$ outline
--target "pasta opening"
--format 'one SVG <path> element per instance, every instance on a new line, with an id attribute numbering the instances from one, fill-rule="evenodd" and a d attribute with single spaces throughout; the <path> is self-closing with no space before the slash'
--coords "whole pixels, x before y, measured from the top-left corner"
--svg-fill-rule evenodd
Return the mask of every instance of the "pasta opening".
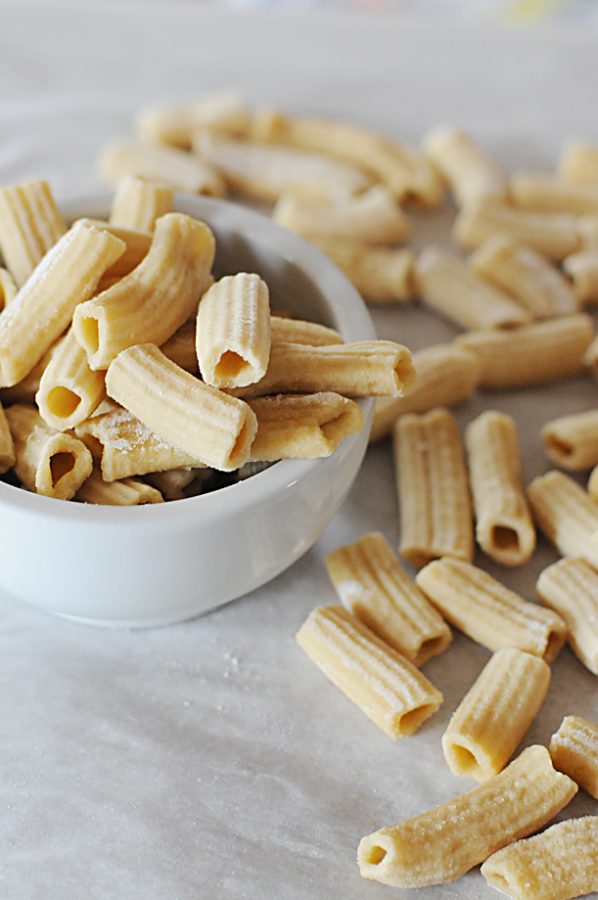
<path id="1" fill-rule="evenodd" d="M 75 458 L 73 454 L 69 452 L 58 452 L 51 457 L 49 462 L 52 486 L 54 489 L 59 481 L 75 467 Z"/>
<path id="2" fill-rule="evenodd" d="M 214 375 L 220 380 L 228 380 L 238 377 L 244 371 L 251 368 L 248 362 L 241 355 L 229 350 L 224 352 L 221 356 L 214 370 Z"/>
<path id="3" fill-rule="evenodd" d="M 564 635 L 557 631 L 551 630 L 548 637 L 545 651 L 543 657 L 545 661 L 550 662 L 554 660 L 558 654 L 564 642 Z"/>
<path id="4" fill-rule="evenodd" d="M 411 735 L 417 730 L 421 723 L 427 719 L 435 710 L 434 706 L 430 704 L 424 704 L 404 714 L 395 716 L 393 724 L 393 729 L 400 735 Z"/>
<path id="5" fill-rule="evenodd" d="M 417 654 L 415 665 L 421 665 L 431 657 L 440 652 L 440 648 L 444 648 L 446 640 L 446 636 L 437 636 L 439 637 L 430 638 L 424 641 L 421 645 Z"/>
<path id="6" fill-rule="evenodd" d="M 502 525 L 496 525 L 492 527 L 491 536 L 491 541 L 493 545 L 497 550 L 512 551 L 518 551 L 520 548 L 519 536 L 516 530 L 510 527 Z"/>
<path id="7" fill-rule="evenodd" d="M 573 446 L 568 442 L 559 438 L 554 435 L 547 435 L 546 442 L 548 449 L 553 451 L 558 457 L 567 458 L 573 454 L 574 450 Z"/>
<path id="8" fill-rule="evenodd" d="M 339 433 L 344 433 L 346 422 L 348 418 L 348 414 L 343 412 L 334 418 L 324 423 L 319 427 L 325 439 L 328 441 L 334 440 Z"/>
<path id="9" fill-rule="evenodd" d="M 374 845 L 370 847 L 365 856 L 365 862 L 372 865 L 377 865 L 387 856 L 387 851 L 382 847 L 378 845 Z"/>
<path id="10" fill-rule="evenodd" d="M 67 388 L 62 386 L 57 386 L 50 391 L 46 398 L 46 405 L 49 412 L 53 415 L 59 418 L 68 418 L 73 414 L 81 402 L 81 398 L 74 392 Z"/>
<path id="11" fill-rule="evenodd" d="M 94 318 L 89 317 L 81 319 L 81 336 L 84 344 L 84 348 L 89 355 L 95 354 L 99 348 L 99 322 Z"/>
<path id="12" fill-rule="evenodd" d="M 397 392 L 400 396 L 404 393 L 406 388 L 410 387 L 413 383 L 416 377 L 414 367 L 410 358 L 401 358 L 398 361 L 394 369 L 395 377 L 395 384 Z"/>
<path id="13" fill-rule="evenodd" d="M 246 420 L 243 425 L 236 440 L 229 457 L 229 463 L 232 468 L 236 468 L 237 459 L 245 457 L 245 453 L 248 442 L 253 438 L 253 433 L 250 420 Z"/>
<path id="14" fill-rule="evenodd" d="M 455 765 L 459 769 L 461 773 L 466 774 L 478 769 L 479 765 L 477 760 L 473 753 L 466 748 L 457 744 L 452 744 L 450 751 L 454 761 Z"/>
<path id="15" fill-rule="evenodd" d="M 489 884 L 498 890 L 509 895 L 512 887 L 508 879 L 497 873 L 489 873 L 485 873 L 485 877 Z"/>

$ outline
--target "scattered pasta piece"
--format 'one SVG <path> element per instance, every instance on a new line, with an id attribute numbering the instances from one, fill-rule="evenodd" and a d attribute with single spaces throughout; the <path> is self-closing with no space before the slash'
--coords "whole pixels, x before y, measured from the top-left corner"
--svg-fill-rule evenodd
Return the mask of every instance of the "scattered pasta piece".
<path id="1" fill-rule="evenodd" d="M 565 716 L 558 730 L 552 737 L 550 741 L 549 749 L 555 768 L 565 773 L 589 793 L 593 798 L 598 799 L 598 724 L 577 716 Z"/>
<path id="2" fill-rule="evenodd" d="M 572 281 L 576 299 L 581 305 L 595 305 L 598 301 L 598 250 L 582 250 L 565 258 L 563 262 L 563 268 Z"/>
<path id="3" fill-rule="evenodd" d="M 536 588 L 541 601 L 560 615 L 568 626 L 568 642 L 579 660 L 594 674 L 598 675 L 598 572 L 582 559 L 567 558 L 559 561 L 543 570 L 538 579 Z"/>
<path id="4" fill-rule="evenodd" d="M 415 293 L 413 275 L 415 253 L 407 248 L 395 249 L 365 246 L 354 241 L 317 239 L 312 235 L 310 239 L 325 253 L 356 287 L 366 302 L 387 303 L 403 303 L 414 299 Z"/>
<path id="5" fill-rule="evenodd" d="M 598 147 L 579 141 L 570 141 L 564 148 L 559 162 L 558 173 L 563 179 L 573 184 L 598 184 Z"/>
<path id="6" fill-rule="evenodd" d="M 425 153 L 431 160 L 447 182 L 458 206 L 465 206 L 481 198 L 491 198 L 499 200 L 507 200 L 509 186 L 507 178 L 498 165 L 466 134 L 450 127 L 439 127 L 430 132 L 424 139 L 423 145 Z"/>
<path id="7" fill-rule="evenodd" d="M 218 197 L 224 195 L 224 183 L 215 170 L 194 156 L 172 147 L 138 141 L 121 141 L 109 145 L 104 151 L 100 160 L 101 173 L 110 186 L 116 187 L 125 176 L 132 176 L 167 185 L 175 190 Z"/>
<path id="8" fill-rule="evenodd" d="M 579 185 L 573 184 L 557 177 L 528 173 L 519 173 L 512 177 L 510 184 L 512 198 L 515 205 L 522 208 L 550 212 L 567 212 L 576 215 L 598 212 L 598 184 L 592 185 Z"/>
<path id="9" fill-rule="evenodd" d="M 552 461 L 563 468 L 571 470 L 581 470 L 588 469 L 598 464 L 598 410 L 590 410 L 585 412 L 558 418 L 550 421 L 542 429 L 541 435 L 544 442 L 546 453 Z"/>
<path id="10" fill-rule="evenodd" d="M 242 135 L 248 132 L 251 119 L 250 113 L 243 99 L 235 93 L 227 91 L 206 95 L 193 102 L 178 106 L 145 109 L 138 115 L 136 123 L 139 134 L 147 140 L 183 148 L 191 147 L 193 136 L 198 129 L 206 129 L 215 133 Z"/>
<path id="11" fill-rule="evenodd" d="M 528 487 L 527 493 L 536 522 L 546 538 L 554 544 L 562 555 L 583 558 L 592 566 L 598 569 L 598 544 L 593 538 L 598 532 L 598 506 L 586 491 L 569 477 L 558 471 L 551 471 L 533 480 Z"/>

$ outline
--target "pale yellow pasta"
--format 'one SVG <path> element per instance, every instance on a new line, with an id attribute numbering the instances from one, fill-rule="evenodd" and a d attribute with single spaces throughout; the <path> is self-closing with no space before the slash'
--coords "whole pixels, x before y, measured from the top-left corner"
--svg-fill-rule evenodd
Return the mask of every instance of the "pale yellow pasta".
<path id="1" fill-rule="evenodd" d="M 137 141 L 120 141 L 111 144 L 104 150 L 100 159 L 100 170 L 107 183 L 115 188 L 125 176 L 133 176 L 168 185 L 175 190 L 197 194 L 205 194 L 218 197 L 224 195 L 224 183 L 216 171 L 195 156 L 173 147 Z"/>
<path id="2" fill-rule="evenodd" d="M 540 657 L 550 663 L 557 655 L 565 640 L 567 630 L 566 623 L 556 612 L 525 600 L 480 569 L 462 560 L 444 558 L 430 563 L 418 573 L 415 581 L 448 622 L 452 624 L 476 642 L 494 652 L 506 648 L 515 648 Z"/>
<path id="3" fill-rule="evenodd" d="M 431 682 L 410 662 L 381 640 L 355 617 L 340 606 L 330 605 L 314 609 L 296 635 L 298 644 L 323 673 L 380 728 L 394 740 L 413 733 L 441 706 L 443 697 Z"/>
<path id="4" fill-rule="evenodd" d="M 77 307 L 73 319 L 74 336 L 86 352 L 92 369 L 106 369 L 122 349 L 141 343 L 164 343 L 196 311 L 200 298 L 208 284 L 215 251 L 215 242 L 211 230 L 201 222 L 179 213 L 169 213 L 157 221 L 150 251 L 135 269 L 112 287 Z"/>
<path id="5" fill-rule="evenodd" d="M 178 467 L 202 467 L 201 461 L 165 442 L 126 410 L 110 402 L 106 411 L 97 410 L 97 414 L 74 429 L 77 435 L 90 450 L 96 462 L 100 465 L 103 479 L 108 482 L 158 472 L 168 472 Z"/>
<path id="6" fill-rule="evenodd" d="M 478 331 L 458 336 L 454 341 L 458 347 L 473 354 L 477 359 L 479 367 L 478 387 L 493 389 L 511 389 L 530 385 L 550 382 L 577 374 L 583 370 L 584 358 L 594 336 L 592 320 L 585 313 L 551 319 L 505 332 L 497 331 Z"/>
<path id="7" fill-rule="evenodd" d="M 325 561 L 329 576 L 343 605 L 382 640 L 418 667 L 431 658 L 445 651 L 452 638 L 451 632 L 443 619 L 407 575 L 383 535 L 377 531 L 365 535 L 354 543 L 340 547 L 328 554 Z"/>
<path id="8" fill-rule="evenodd" d="M 279 343 L 293 343 L 311 346 L 323 346 L 344 343 L 337 330 L 312 322 L 272 315 L 270 320 L 271 340 L 272 345 Z"/>
<path id="9" fill-rule="evenodd" d="M 486 241 L 470 258 L 469 262 L 477 274 L 495 284 L 509 294 L 536 319 L 541 319 L 575 313 L 579 305 L 578 300 L 570 284 L 557 267 L 537 251 L 505 235 L 497 234 Z"/>
<path id="10" fill-rule="evenodd" d="M 226 471 L 234 470 L 248 461 L 251 447 L 257 428 L 256 416 L 246 403 L 200 381 L 171 362 L 154 344 L 143 344 L 124 350 L 111 365 L 106 376 L 107 393 L 166 442 L 211 467 Z"/>
<path id="11" fill-rule="evenodd" d="M 385 827 L 363 838 L 358 846 L 357 857 L 361 875 L 393 886 L 411 888 L 442 883 L 456 879 L 503 847 L 536 831 L 552 819 L 576 795 L 577 787 L 573 781 L 553 769 L 546 747 L 535 745 L 525 750 L 499 774 L 459 796 L 397 825 Z"/>
<path id="12" fill-rule="evenodd" d="M 598 816 L 587 816 L 579 818 L 567 820 L 552 826 L 539 835 L 516 842 L 491 855 L 481 867 L 481 872 L 488 884 L 500 892 L 518 900 L 568 900 L 598 891 Z"/>
<path id="13" fill-rule="evenodd" d="M 598 501 L 598 465 L 592 471 L 588 480 L 587 488 L 590 495 L 595 501 Z"/>
<path id="14" fill-rule="evenodd" d="M 535 550 L 536 536 L 522 481 L 521 458 L 516 425 L 512 417 L 497 411 L 487 410 L 470 423 L 466 430 L 465 439 L 469 460 L 470 481 L 475 513 L 477 542 L 485 553 L 497 562 L 510 566 L 520 565 L 529 560 Z"/>
<path id="15" fill-rule="evenodd" d="M 416 380 L 410 351 L 404 346 L 388 341 L 364 341 L 324 346 L 308 346 L 291 343 L 276 343 L 271 348 L 269 364 L 266 374 L 258 383 L 234 391 L 237 396 L 250 397 L 276 393 L 314 393 L 322 391 L 331 391 L 351 397 L 401 395 Z"/>
<path id="16" fill-rule="evenodd" d="M 317 394 L 301 395 L 284 394 L 268 396 L 247 401 L 257 418 L 257 431 L 250 452 L 250 460 L 255 461 L 273 461 L 289 458 L 310 458 L 327 457 L 333 453 L 346 437 L 357 432 L 363 427 L 364 419 L 361 409 L 357 403 L 332 392 L 322 392 Z"/>
<path id="17" fill-rule="evenodd" d="M 31 405 L 35 403 L 35 397 L 40 385 L 41 377 L 51 357 L 53 350 L 60 341 L 60 338 L 25 377 L 15 385 L 7 388 L 0 389 L 0 402 L 7 404 L 17 403 Z"/>
<path id="18" fill-rule="evenodd" d="M 272 213 L 275 222 L 317 243 L 321 240 L 348 240 L 369 245 L 392 245 L 404 242 L 410 231 L 409 222 L 387 188 L 377 185 L 357 196 L 342 198 L 335 202 L 329 200 L 298 196 L 294 194 L 282 195 Z"/>
<path id="19" fill-rule="evenodd" d="M 78 221 L 90 226 L 94 226 L 108 232 L 124 242 L 125 248 L 121 256 L 111 265 L 102 278 L 95 293 L 99 293 L 135 269 L 146 256 L 152 244 L 152 234 L 148 231 L 123 227 L 106 221 L 86 218 Z"/>
<path id="20" fill-rule="evenodd" d="M 43 372 L 35 399 L 41 416 L 48 425 L 60 431 L 66 431 L 81 423 L 90 416 L 105 396 L 105 376 L 103 372 L 93 372 L 89 366 L 86 353 L 77 342 L 71 327 L 64 338 L 59 342 Z"/>
<path id="21" fill-rule="evenodd" d="M 455 222 L 453 233 L 454 239 L 463 249 L 474 250 L 495 234 L 504 234 L 539 251 L 556 260 L 561 260 L 579 249 L 580 245 L 576 216 L 566 213 L 544 213 L 522 209 L 492 200 L 482 199 L 471 204 L 461 210 Z"/>
<path id="22" fill-rule="evenodd" d="M 385 184 L 395 198 L 411 200 L 427 207 L 439 206 L 442 198 L 442 186 L 439 177 L 424 155 L 403 144 L 380 136 L 361 128 L 336 121 L 308 118 L 289 118 L 266 108 L 257 112 L 252 119 L 251 135 L 257 140 L 287 145 L 322 153 L 355 164 L 371 174 Z"/>
<path id="23" fill-rule="evenodd" d="M 598 724 L 578 716 L 565 716 L 558 730 L 551 738 L 549 748 L 553 763 L 556 769 L 565 773 L 590 794 L 593 798 L 598 799 Z"/>
<path id="24" fill-rule="evenodd" d="M 543 659 L 514 648 L 506 648 L 495 652 L 453 714 L 442 738 L 443 753 L 450 770 L 455 774 L 483 782 L 500 772 L 507 763 L 536 716 L 545 698 L 550 682 L 550 667 Z"/>
<path id="25" fill-rule="evenodd" d="M 69 325 L 76 307 L 91 296 L 102 274 L 124 250 L 124 243 L 107 232 L 80 222 L 70 229 L 46 255 L 20 290 L 16 298 L 0 317 L 0 387 L 14 386 L 29 373 L 50 347 Z"/>
<path id="26" fill-rule="evenodd" d="M 572 140 L 565 145 L 559 161 L 558 174 L 565 180 L 573 184 L 587 184 L 598 183 L 598 147 L 578 140 Z"/>
<path id="27" fill-rule="evenodd" d="M 173 204 L 173 191 L 169 186 L 150 182 L 133 176 L 127 176 L 119 182 L 112 202 L 110 214 L 110 224 L 121 227 L 149 232 L 153 231 L 157 219 L 171 211 Z"/>
<path id="28" fill-rule="evenodd" d="M 463 450 L 456 421 L 447 410 L 440 408 L 423 415 L 409 414 L 398 418 L 394 431 L 394 452 L 396 480 L 400 510 L 400 554 L 415 565 L 420 566 L 437 557 L 450 556 L 470 561 L 473 556 L 473 534 L 471 501 Z"/>
<path id="29" fill-rule="evenodd" d="M 311 234 L 310 239 L 341 269 L 362 295 L 363 299 L 369 302 L 390 303 L 402 303 L 414 299 L 415 294 L 413 272 L 415 253 L 407 248 L 396 249 L 366 246 L 358 242 L 347 240 L 319 239 Z"/>
<path id="30" fill-rule="evenodd" d="M 9 305 L 16 297 L 18 290 L 16 283 L 8 270 L 0 267 L 0 309 L 3 309 Z"/>
<path id="31" fill-rule="evenodd" d="M 423 302 L 466 329 L 508 329 L 525 324 L 531 320 L 530 314 L 509 296 L 480 277 L 463 261 L 440 247 L 430 245 L 418 255 L 414 268 L 416 284 Z"/>
<path id="32" fill-rule="evenodd" d="M 210 469 L 184 468 L 148 474 L 145 479 L 158 490 L 165 500 L 171 501 L 184 499 L 186 489 L 198 478 L 208 477 L 210 473 Z"/>
<path id="33" fill-rule="evenodd" d="M 30 491 L 46 496 L 64 500 L 71 499 L 91 473 L 93 466 L 91 453 L 81 441 L 71 435 L 57 432 L 46 425 L 35 408 L 22 405 L 15 405 L 6 410 L 6 414 L 14 442 L 16 460 L 14 470 L 23 487 Z"/>
<path id="34" fill-rule="evenodd" d="M 594 212 L 598 212 L 598 183 L 594 185 L 573 184 L 563 179 L 554 176 L 523 172 L 512 177 L 510 182 L 511 196 L 515 205 L 524 209 L 530 209 L 549 212 L 567 212 L 577 215 Z"/>
<path id="35" fill-rule="evenodd" d="M 203 379 L 206 383 L 219 388 L 241 387 L 259 382 L 264 376 L 268 367 L 270 351 L 270 315 L 268 286 L 257 274 L 239 273 L 235 275 L 226 276 L 215 282 L 202 297 L 197 314 L 196 348 L 200 371 Z"/>
<path id="36" fill-rule="evenodd" d="M 8 420 L 5 413 L 4 409 L 0 404 L 0 474 L 4 473 L 9 469 L 13 467 L 16 461 L 14 442 L 12 436 Z"/>
<path id="37" fill-rule="evenodd" d="M 501 200 L 508 199 L 508 181 L 504 173 L 494 160 L 472 140 L 470 136 L 454 128 L 448 127 L 440 127 L 435 129 L 424 138 L 423 149 L 447 182 L 458 206 L 463 206 L 479 199 L 488 197 Z"/>
<path id="38" fill-rule="evenodd" d="M 160 348 L 164 355 L 180 367 L 191 373 L 195 374 L 199 373 L 199 366 L 196 349 L 196 316 L 183 324 Z"/>
<path id="39" fill-rule="evenodd" d="M 275 202 L 282 195 L 287 193 L 315 198 L 335 199 L 361 192 L 371 186 L 371 179 L 361 170 L 345 162 L 331 159 L 325 156 L 287 147 L 236 140 L 201 130 L 195 137 L 192 148 L 200 158 L 219 172 L 229 188 L 254 199 Z"/>
<path id="40" fill-rule="evenodd" d="M 541 434 L 547 454 L 551 460 L 561 467 L 570 470 L 579 470 L 588 469 L 598 464 L 598 409 L 556 418 L 548 422 L 542 429 Z"/>
<path id="41" fill-rule="evenodd" d="M 585 667 L 594 674 L 598 676 L 598 572 L 582 559 L 566 558 L 546 568 L 539 576 L 536 587 L 538 595 L 543 603 L 557 612 L 567 624 L 568 630 L 567 640 L 575 654 Z"/>
<path id="42" fill-rule="evenodd" d="M 569 477 L 558 471 L 551 471 L 533 480 L 527 490 L 529 500 L 537 524 L 547 539 L 553 543 L 562 555 L 585 559 L 591 566 L 598 567 L 598 543 L 592 539 L 598 532 L 598 505 L 583 488 Z"/>
<path id="43" fill-rule="evenodd" d="M 101 473 L 96 468 L 75 495 L 75 500 L 85 503 L 116 506 L 136 506 L 163 502 L 163 497 L 157 489 L 141 481 L 130 478 L 119 481 L 107 482 L 103 480 Z"/>
<path id="44" fill-rule="evenodd" d="M 205 129 L 216 133 L 244 135 L 250 127 L 250 112 L 242 98 L 234 92 L 227 91 L 209 94 L 187 104 L 160 108 L 150 108 L 142 111 L 137 118 L 136 125 L 141 136 L 150 141 L 185 148 L 191 147 L 193 136 L 197 129 Z"/>
<path id="45" fill-rule="evenodd" d="M 563 263 L 563 268 L 572 281 L 576 299 L 579 304 L 586 305 L 596 304 L 598 300 L 598 250 L 583 250 L 566 257 Z"/>
<path id="46" fill-rule="evenodd" d="M 373 422 L 370 437 L 371 443 L 388 435 L 399 416 L 409 413 L 425 413 L 438 406 L 449 407 L 457 405 L 471 396 L 477 384 L 478 374 L 478 365 L 474 355 L 449 344 L 438 344 L 413 353 L 413 361 L 416 373 L 416 381 L 404 397 L 382 397 L 376 399 Z"/>
<path id="47" fill-rule="evenodd" d="M 0 249 L 4 263 L 19 287 L 23 285 L 48 251 L 53 247 L 66 231 L 66 226 L 55 202 L 47 182 L 38 180 L 0 188 Z"/>

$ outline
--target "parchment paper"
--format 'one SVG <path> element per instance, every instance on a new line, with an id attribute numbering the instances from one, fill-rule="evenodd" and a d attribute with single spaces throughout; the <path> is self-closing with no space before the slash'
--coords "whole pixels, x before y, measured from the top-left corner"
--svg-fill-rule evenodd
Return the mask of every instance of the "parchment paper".
<path id="1" fill-rule="evenodd" d="M 312 606 L 335 600 L 321 561 L 327 550 L 376 528 L 396 543 L 397 521 L 389 447 L 383 443 L 370 451 L 349 500 L 316 547 L 285 574 L 253 595 L 186 625 L 139 633 L 95 630 L 48 617 L 4 597 L 0 605 L 0 757 L 2 812 L 0 819 L 0 897 L 10 900 L 321 900 L 374 900 L 403 894 L 359 878 L 354 851 L 362 835 L 442 802 L 473 785 L 447 773 L 439 740 L 452 711 L 489 657 L 485 650 L 457 634 L 452 649 L 425 669 L 446 694 L 443 708 L 415 736 L 394 744 L 323 678 L 293 643 L 294 633 Z M 180 3 L 0 3 L 0 182 L 45 175 L 63 198 L 101 188 L 93 163 L 102 141 L 129 131 L 132 114 L 143 104 L 186 99 L 220 86 L 240 87 L 252 98 L 296 111 L 338 115 L 415 140 L 433 123 L 454 122 L 473 130 L 507 166 L 551 167 L 563 138 L 573 134 L 598 141 L 595 89 L 598 69 L 594 35 L 432 28 L 406 24 L 399 19 L 231 13 Z M 540 424 L 565 411 L 583 410 L 597 399 L 596 385 L 581 378 L 555 387 L 480 398 L 459 410 L 461 425 L 489 404 L 515 414 L 521 430 L 527 479 L 548 468 L 538 437 Z M 597 716 L 596 681 L 566 649 L 555 663 L 549 697 L 524 742 L 547 741 L 565 713 Z M 455 334 L 453 328 L 419 309 L 383 309 L 374 314 L 380 336 L 404 341 L 415 349 Z M 417 892 L 422 899 L 495 897 L 476 870 L 461 881 Z M 512 572 L 486 566 L 530 598 L 537 573 L 557 556 L 543 544 L 528 568 Z M 418 216 L 416 243 L 446 232 L 447 216 Z M 582 792 L 561 817 L 596 812 L 596 804 Z M 57 563 L 69 578 L 69 547 Z"/>

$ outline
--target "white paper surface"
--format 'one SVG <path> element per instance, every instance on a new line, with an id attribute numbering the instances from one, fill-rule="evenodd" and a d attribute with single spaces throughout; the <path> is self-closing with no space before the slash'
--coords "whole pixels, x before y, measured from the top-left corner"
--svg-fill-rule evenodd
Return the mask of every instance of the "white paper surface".
<path id="1" fill-rule="evenodd" d="M 316 547 L 285 574 L 258 592 L 192 623 L 166 629 L 132 633 L 95 630 L 55 620 L 6 599 L 0 604 L 0 759 L 3 805 L 0 821 L 0 897 L 10 900 L 71 900 L 105 898 L 156 900 L 365 900 L 403 895 L 359 878 L 354 851 L 362 835 L 442 802 L 473 785 L 447 773 L 439 743 L 450 714 L 489 657 L 485 650 L 457 634 L 450 651 L 425 668 L 446 695 L 442 710 L 414 736 L 394 744 L 328 682 L 294 645 L 293 634 L 313 606 L 335 600 L 321 560 L 327 551 L 374 528 L 396 543 L 397 521 L 389 446 L 371 449 L 349 500 Z M 177 3 L 0 4 L 0 182 L 43 174 L 64 198 L 102 187 L 92 165 L 103 140 L 129 131 L 132 114 L 141 104 L 185 99 L 222 85 L 243 88 L 252 100 L 278 104 L 287 109 L 342 116 L 416 140 L 429 125 L 449 121 L 473 129 L 507 166 L 551 166 L 563 139 L 572 134 L 598 140 L 595 93 L 598 71 L 594 42 L 584 36 L 410 27 L 391 19 L 226 14 Z M 579 379 L 563 385 L 476 400 L 459 410 L 461 424 L 492 403 L 516 416 L 521 429 L 527 479 L 547 469 L 538 434 L 539 426 L 558 413 L 582 410 L 597 400 L 594 382 Z M 555 662 L 549 697 L 524 742 L 547 741 L 566 713 L 598 716 L 596 681 L 566 649 Z M 455 334 L 451 327 L 419 309 L 383 309 L 374 314 L 380 336 L 404 341 L 415 349 Z M 462 880 L 413 894 L 425 899 L 495 897 L 476 870 Z M 530 598 L 537 572 L 557 557 L 544 544 L 524 572 L 488 569 Z M 447 216 L 418 217 L 419 244 L 443 232 Z M 565 814 L 596 813 L 596 803 L 581 793 Z M 69 578 L 69 547 L 57 563 Z"/>

